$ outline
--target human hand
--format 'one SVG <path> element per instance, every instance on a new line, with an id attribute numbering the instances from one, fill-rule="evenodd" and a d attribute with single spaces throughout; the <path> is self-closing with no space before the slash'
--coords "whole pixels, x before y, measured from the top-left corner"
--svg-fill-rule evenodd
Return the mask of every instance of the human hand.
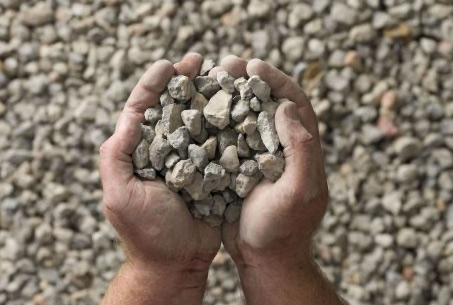
<path id="1" fill-rule="evenodd" d="M 248 62 L 235 56 L 228 56 L 223 60 L 221 66 L 210 71 L 213 78 L 219 70 L 225 70 L 234 77 L 257 75 L 271 86 L 273 96 L 277 98 L 286 98 L 290 100 L 280 105 L 275 116 L 276 128 L 285 154 L 285 170 L 281 178 L 274 183 L 265 180 L 255 187 L 244 201 L 240 221 L 236 223 L 222 225 L 222 241 L 238 267 L 248 304 L 301 304 L 341 304 L 339 299 L 319 271 L 311 256 L 312 237 L 318 227 L 327 207 L 328 191 L 316 116 L 308 99 L 301 89 L 290 77 L 261 60 L 255 59 Z"/>
<path id="2" fill-rule="evenodd" d="M 163 181 L 142 181 L 133 174 L 132 154 L 141 138 L 140 123 L 144 122 L 144 111 L 156 104 L 170 79 L 176 72 L 193 78 L 197 75 L 203 60 L 199 54 L 192 53 L 185 56 L 181 62 L 173 66 L 170 62 L 162 60 L 154 63 L 142 77 L 132 92 L 119 119 L 114 134 L 100 147 L 100 169 L 104 192 L 103 205 L 104 213 L 118 233 L 128 260 L 120 273 L 125 281 L 135 278 L 142 278 L 147 281 L 145 290 L 148 296 L 131 296 L 131 302 L 142 304 L 137 300 L 152 301 L 156 304 L 168 304 L 178 303 L 192 304 L 186 295 L 177 300 L 180 291 L 187 290 L 195 293 L 194 299 L 201 301 L 210 263 L 219 249 L 221 237 L 220 229 L 211 227 L 203 221 L 193 218 L 181 197 L 168 189 Z M 159 281 L 159 292 L 153 292 L 152 281 Z M 115 304 L 112 300 L 104 304 Z M 168 299 L 161 294 L 169 295 Z M 123 299 L 123 304 L 129 304 Z M 139 284 L 134 282 L 134 287 Z"/>

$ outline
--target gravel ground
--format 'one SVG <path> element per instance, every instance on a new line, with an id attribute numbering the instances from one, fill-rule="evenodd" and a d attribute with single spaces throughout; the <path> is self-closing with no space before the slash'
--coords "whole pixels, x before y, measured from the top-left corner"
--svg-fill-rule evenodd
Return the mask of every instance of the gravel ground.
<path id="1" fill-rule="evenodd" d="M 102 195 L 98 170 L 98 147 L 111 133 L 118 115 L 132 87 L 149 64 L 161 57 L 176 61 L 187 51 L 195 51 L 215 60 L 232 53 L 247 58 L 259 57 L 274 64 L 293 76 L 306 90 L 319 117 L 331 196 L 331 205 L 317 237 L 316 257 L 325 272 L 351 304 L 451 305 L 453 295 L 453 2 L 449 0 L 329 0 L 303 1 L 213 0 L 209 1 L 31 0 L 0 0 L 0 304 L 16 305 L 45 304 L 97 304 L 124 257 L 102 215 L 99 204 Z M 206 304 L 242 304 L 234 269 L 228 257 L 222 252 L 216 259 L 210 274 Z"/>

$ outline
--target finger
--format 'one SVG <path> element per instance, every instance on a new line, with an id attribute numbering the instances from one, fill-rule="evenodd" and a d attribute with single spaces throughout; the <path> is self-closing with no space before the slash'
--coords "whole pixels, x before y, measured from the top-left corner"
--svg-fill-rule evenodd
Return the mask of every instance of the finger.
<path id="1" fill-rule="evenodd" d="M 296 104 L 292 102 L 284 102 L 278 107 L 275 117 L 276 128 L 281 143 L 284 149 L 285 159 L 285 171 L 281 178 L 278 182 L 285 186 L 294 186 L 306 189 L 307 188 L 311 191 L 319 181 L 319 167 L 322 161 L 322 156 L 318 140 L 311 135 L 308 130 L 304 127 L 298 114 Z"/>
<path id="2" fill-rule="evenodd" d="M 217 66 L 215 67 L 209 71 L 208 77 L 212 78 L 217 79 L 217 73 L 220 71 L 224 71 L 223 67 Z"/>
<path id="3" fill-rule="evenodd" d="M 113 136 L 114 140 L 120 142 L 119 151 L 125 154 L 132 154 L 140 139 L 141 130 L 140 125 L 144 120 L 144 113 L 146 109 L 152 107 L 158 102 L 160 95 L 165 89 L 169 81 L 174 74 L 174 69 L 171 62 L 165 60 L 161 60 L 156 62 L 147 70 L 133 90 L 118 120 L 115 131 Z"/>
<path id="4" fill-rule="evenodd" d="M 235 78 L 244 77 L 248 76 L 247 75 L 247 66 L 248 62 L 245 60 L 241 58 L 234 55 L 227 55 L 221 62 L 221 67 L 230 75 Z"/>
<path id="5" fill-rule="evenodd" d="M 168 61 L 157 61 L 147 70 L 133 90 L 127 102 L 119 119 L 114 134 L 100 147 L 100 171 L 104 187 L 112 189 L 110 193 L 114 193 L 119 185 L 126 185 L 131 179 L 133 175 L 133 169 L 131 156 L 141 137 L 141 131 L 140 124 L 144 119 L 144 111 L 150 107 L 157 103 L 160 94 L 165 88 L 168 82 L 174 73 L 173 65 Z"/>
<path id="6" fill-rule="evenodd" d="M 305 126 L 310 133 L 315 136 L 318 134 L 317 120 L 308 98 L 300 87 L 288 76 L 281 71 L 267 63 L 259 59 L 252 59 L 247 66 L 247 72 L 249 76 L 257 75 L 271 87 L 272 93 L 276 98 L 287 98 L 297 104 L 299 113 L 300 114 Z"/>
<path id="7" fill-rule="evenodd" d="M 183 75 L 187 76 L 191 79 L 193 79 L 198 75 L 201 68 L 203 62 L 203 58 L 200 54 L 196 53 L 187 53 L 180 62 L 175 64 L 174 67 L 179 75 Z"/>

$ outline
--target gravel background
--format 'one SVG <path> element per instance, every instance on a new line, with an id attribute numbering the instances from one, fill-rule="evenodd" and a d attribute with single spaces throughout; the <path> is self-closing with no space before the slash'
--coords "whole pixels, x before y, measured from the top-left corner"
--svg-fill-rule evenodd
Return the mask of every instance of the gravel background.
<path id="1" fill-rule="evenodd" d="M 453 295 L 453 2 L 449 0 L 366 0 L 266 1 L 250 0 L 216 1 L 25 0 L 0 0 L 0 304 L 16 305 L 43 304 L 97 304 L 123 258 L 112 231 L 104 221 L 99 205 L 102 195 L 98 170 L 98 147 L 111 134 L 117 117 L 132 87 L 149 64 L 161 57 L 176 61 L 187 51 L 195 51 L 216 60 L 230 53 L 248 58 L 259 57 L 276 65 L 295 77 L 310 95 L 320 121 L 332 202 L 317 238 L 316 256 L 324 271 L 351 304 L 451 305 Z M 232 264 L 223 253 L 215 259 L 210 275 L 206 304 L 242 304 Z"/>

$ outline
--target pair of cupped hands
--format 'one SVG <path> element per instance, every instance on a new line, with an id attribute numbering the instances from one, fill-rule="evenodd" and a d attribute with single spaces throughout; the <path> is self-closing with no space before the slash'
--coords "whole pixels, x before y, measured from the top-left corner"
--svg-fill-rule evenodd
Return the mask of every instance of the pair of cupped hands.
<path id="1" fill-rule="evenodd" d="M 225 70 L 235 78 L 256 75 L 269 84 L 275 98 L 286 98 L 290 100 L 280 104 L 275 116 L 276 127 L 284 152 L 286 165 L 284 175 L 275 183 L 264 180 L 244 199 L 240 220 L 232 224 L 225 223 L 220 227 L 211 227 L 203 221 L 193 218 L 181 197 L 168 189 L 163 181 L 143 181 L 134 176 L 131 156 L 141 137 L 140 124 L 144 122 L 144 111 L 158 103 L 160 95 L 173 75 L 182 74 L 194 79 L 198 74 L 204 59 L 199 54 L 189 53 L 177 64 L 164 60 L 156 61 L 141 78 L 128 99 L 120 116 L 114 134 L 100 147 L 100 168 L 104 192 L 103 207 L 106 216 L 119 235 L 127 259 L 117 280 L 116 286 L 122 286 L 121 281 L 133 281 L 138 293 L 142 280 L 148 282 L 150 295 L 142 297 L 153 304 L 160 304 L 157 297 L 153 300 L 153 283 L 157 282 L 160 290 L 154 295 L 165 294 L 169 299 L 161 302 L 167 304 L 178 303 L 178 293 L 194 294 L 196 300 L 202 298 L 209 267 L 222 243 L 236 264 L 244 286 L 271 285 L 273 280 L 266 282 L 266 275 L 277 279 L 291 276 L 304 277 L 294 273 L 314 266 L 311 256 L 312 237 L 325 213 L 328 199 L 328 192 L 316 117 L 308 99 L 299 86 L 288 76 L 269 64 L 258 59 L 248 61 L 232 55 L 225 57 L 219 66 L 210 71 L 209 76 L 215 78 L 218 71 Z M 128 296 L 122 296 L 122 301 L 117 304 L 128 304 Z M 181 304 L 192 304 L 187 294 Z M 106 300 L 109 305 L 115 302 Z M 167 297 L 160 295 L 162 301 Z"/>

